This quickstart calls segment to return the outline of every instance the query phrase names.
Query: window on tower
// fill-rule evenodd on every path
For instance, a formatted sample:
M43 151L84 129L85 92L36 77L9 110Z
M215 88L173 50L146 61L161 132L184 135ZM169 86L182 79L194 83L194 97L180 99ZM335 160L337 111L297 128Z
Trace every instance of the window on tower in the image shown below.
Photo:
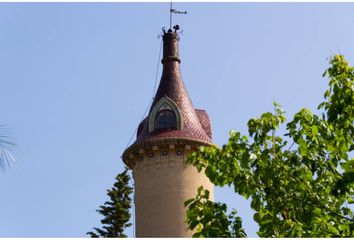
M151 133L155 131L159 132L159 131L183 129L183 119L181 118L181 114L177 106L172 100L165 96L158 101L152 109L149 115L149 133Z
M173 110L169 109L162 109L164 110L160 110L156 115L154 123L155 123L155 127L154 125L155 130L176 129L177 123L175 114Z

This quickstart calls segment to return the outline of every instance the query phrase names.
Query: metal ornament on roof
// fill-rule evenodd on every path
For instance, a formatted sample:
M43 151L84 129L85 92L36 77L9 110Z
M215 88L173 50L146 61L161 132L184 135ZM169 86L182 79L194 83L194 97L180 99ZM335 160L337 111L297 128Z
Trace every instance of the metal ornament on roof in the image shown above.
M179 11L175 9L172 8L172 1L170 4L170 26L169 31L172 31L172 16L173 12L175 14L187 14L187 11ZM179 27L178 25L176 25L173 27L175 30L176 31L180 28ZM176 26L177 27L179 28L177 29L175 29Z

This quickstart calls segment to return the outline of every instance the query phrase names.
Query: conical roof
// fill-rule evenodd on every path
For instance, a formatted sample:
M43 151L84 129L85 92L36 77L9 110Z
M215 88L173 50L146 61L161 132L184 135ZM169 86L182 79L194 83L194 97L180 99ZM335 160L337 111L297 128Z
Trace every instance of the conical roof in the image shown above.
M212 144L211 126L209 118L205 110L195 109L189 96L181 75L180 68L180 63L178 43L179 39L178 33L170 30L164 33L163 38L163 60L162 58L163 70L162 75L158 89L155 96L148 115L139 125L137 133L137 139L127 150L134 146L141 145L148 143L164 140L164 142L171 140L185 140L199 143L203 145L208 145ZM162 131L151 131L151 126L149 130L149 120L154 112L155 106L159 104L161 99L166 99L166 98L172 101L176 106L178 108L183 126L179 129L169 129Z

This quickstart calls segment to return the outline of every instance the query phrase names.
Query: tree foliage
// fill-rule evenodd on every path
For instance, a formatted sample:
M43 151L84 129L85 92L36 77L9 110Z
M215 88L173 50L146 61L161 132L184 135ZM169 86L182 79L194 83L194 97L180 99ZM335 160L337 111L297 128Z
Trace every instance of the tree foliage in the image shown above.
M187 222L191 229L197 229L193 237L205 237L210 238L215 236L224 238L229 237L236 238L247 237L242 226L242 222L241 218L236 216L237 212L236 210L232 211L229 215L226 214L227 208L227 204L216 203L209 200L209 191L202 188L201 186L198 190L198 193L195 199L190 199L185 202L185 206L189 206L189 210L187 213Z
M353 214L354 192L354 160L353 156L354 140L354 68L350 67L342 55L335 55L330 60L330 67L324 72L323 77L329 77L329 88L324 95L324 101L317 107L321 114L317 116L308 109L302 109L294 115L294 119L287 123L285 134L278 135L279 127L286 122L284 114L279 105L274 102L274 112L263 113L259 118L254 118L248 121L249 138L237 131L231 131L229 141L220 148L216 146L202 147L189 158L188 162L196 166L199 171L204 170L211 182L218 186L233 185L235 193L247 198L251 197L251 208L255 211L254 219L260 227L257 233L260 237L354 237L354 221ZM227 218L226 207L219 203L212 204L208 201L200 202L200 191L196 199L186 202L189 208L187 216L190 229L197 227L196 236L223 237L229 234L228 229L233 225ZM200 214L195 214L196 210L192 203L201 204L196 208L208 212L215 212L223 218L216 219L211 217L207 223ZM213 221L219 221L210 234L209 224Z
M111 200L106 202L96 211L105 217L101 221L103 228L94 228L94 232L90 232L86 233L91 236L89 237L96 238L102 237L104 238L127 237L124 233L124 229L131 226L130 219L131 215L129 211L131 207L131 196L133 189L129 184L130 178L129 174L127 169L121 173L117 175L113 188L107 190L107 194Z

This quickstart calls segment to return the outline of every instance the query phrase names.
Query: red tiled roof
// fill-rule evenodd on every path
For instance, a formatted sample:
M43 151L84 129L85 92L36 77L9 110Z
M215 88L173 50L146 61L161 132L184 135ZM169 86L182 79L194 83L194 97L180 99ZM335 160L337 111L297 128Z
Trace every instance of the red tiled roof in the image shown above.
M142 141L146 140L146 136L150 139L167 138L183 138L190 139L201 140L205 141L204 139L199 139L196 135L194 131L192 134L188 131L182 130L168 130L149 135L148 132L148 117L146 117L139 125L137 132L137 140ZM195 109L196 112L200 123L203 129L209 138L205 142L211 142L212 137L211 124L209 117L206 111L204 110L199 109Z
M210 138L211 140L212 138L212 132L210 119L206 111L204 110L199 109L195 109L197 113L199 120L204 130Z
M188 139L206 144L212 144L212 137L210 120L205 110L196 110L194 107L183 82L180 70L180 63L178 45L179 38L177 33L173 32L164 33L163 39L164 43L162 64L163 62L163 71L159 86L149 112L149 115L139 124L136 141L131 146L149 141L153 141L159 139L183 139L188 140ZM174 101L181 113L183 120L183 129L179 130L168 130L149 133L149 125L148 120L151 112L155 105L161 98L166 96Z

